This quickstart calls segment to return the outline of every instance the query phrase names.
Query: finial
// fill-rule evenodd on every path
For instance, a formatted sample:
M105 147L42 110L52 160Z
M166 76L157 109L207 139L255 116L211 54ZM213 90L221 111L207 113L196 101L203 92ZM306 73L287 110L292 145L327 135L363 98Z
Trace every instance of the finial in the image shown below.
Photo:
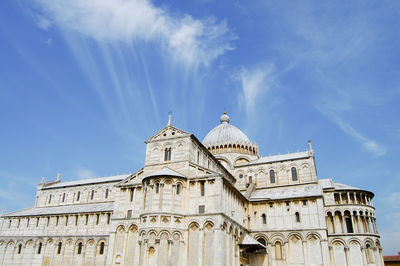
M58 173L57 176L57 181L60 181L60 175L62 174Z
M42 185L44 182L44 175L41 180Z
M312 145L312 141L310 139L308 142L310 152L311 151L313 151Z
M229 117L226 113L226 111L224 111L224 113L220 118L220 122L223 124L228 124L230 122L230 118Z
M168 113L168 125L171 125L171 119L172 115L171 117L172 112L170 110Z

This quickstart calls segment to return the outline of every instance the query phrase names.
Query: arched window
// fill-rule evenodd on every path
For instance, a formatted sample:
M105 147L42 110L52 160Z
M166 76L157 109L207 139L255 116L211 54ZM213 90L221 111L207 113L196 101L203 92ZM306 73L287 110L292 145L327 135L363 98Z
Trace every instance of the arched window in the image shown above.
M93 189L91 192L91 200L95 199L94 198L94 195L95 191Z
M164 161L170 161L171 159L171 148L165 148L164 155Z
M298 222L299 224L300 220L300 216L299 212L296 212L295 215L296 222Z
M292 167L291 170L292 177L292 181L297 181L298 180L297 169L294 167Z
M81 241L78 245L77 254L81 254L82 252L82 243Z
M79 201L80 199L80 191L78 191L76 200Z
M104 242L101 242L99 252L100 255L103 255L104 253L104 249L105 245Z
M283 259L282 244L280 242L276 242L275 245L275 259Z
M266 216L265 214L262 214L262 220L263 224L266 224L267 223Z
M65 200L65 193L63 193L62 202L66 201Z
M38 246L37 254L41 254L42 245L41 241Z
M109 191L108 187L105 192L105 199L109 198L108 197Z
M260 237L260 238L257 239L258 242L266 247L266 241L265 239ZM262 248L261 250L260 248L260 253L266 253L266 248Z
M50 193L49 198L48 204L49 203L50 204L52 199L52 195Z
M269 172L270 178L270 182L271 184L275 183L275 171L274 170L270 170Z
M18 247L18 254L21 254L22 248L22 244L19 244Z
M160 184L158 183L157 182L155 186L156 190L156 193L159 193L160 189Z
M176 186L176 194L179 195L181 190L181 186L182 185L178 184Z
M61 254L62 243L60 242L58 243L57 254Z
M373 252L371 247L370 244L366 244L366 251L367 263L373 263L374 261L373 259L374 255L373 257Z

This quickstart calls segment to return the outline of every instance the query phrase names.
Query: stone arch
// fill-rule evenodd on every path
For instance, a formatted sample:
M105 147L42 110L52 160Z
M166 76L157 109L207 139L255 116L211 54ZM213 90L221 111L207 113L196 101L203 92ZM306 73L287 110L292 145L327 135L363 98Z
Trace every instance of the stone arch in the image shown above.
M271 235L270 240L271 238L271 243L275 243L277 241L281 241L283 245L286 241L287 242L285 237L284 234L280 233L275 233Z
M206 220L203 224L203 229L206 229L211 230L214 226L214 222L210 220Z
M133 224L130 224L128 228L128 232L136 232L138 230L138 226L136 224L132 223Z
M25 240L23 243L23 246L26 247L26 246L34 244L34 243L33 239L27 239L29 240Z
M200 228L200 227L198 223L199 222L191 222L188 227L190 229L195 231L196 230Z
M159 238L164 237L164 239L168 240L171 239L171 235L169 231L167 230L161 230L158 235Z
M360 240L356 238L350 238L347 242L347 246L351 246L349 245L356 243L361 246L361 244L362 244Z
M166 230L162 230L159 234L158 257L157 255L158 261L158 265L165 265L165 262L167 262L169 258L169 254L168 256L170 246L169 248L170 233Z
M75 242L73 254L76 255L83 255L86 249L85 247L86 247L85 241L83 239L79 239Z
M275 237L277 238L275 238L271 241L273 245L274 250L273 254L273 258L276 260L280 260L285 258L284 253L285 255L284 248L284 242L280 235Z
M305 238L308 239L313 237L321 241L322 239L321 235L317 232L310 232L308 233L307 233Z
M183 239L183 235L182 232L178 231L174 231L171 235L172 235L172 239L176 241L178 241L182 239Z
M96 257L97 255L101 256L106 254L107 247L107 243L105 239L101 239L97 241L96 248ZM101 247L103 243L103 250L101 250ZM102 251L103 253L100 252Z
M339 243L343 245L345 247L347 247L346 242L342 239L339 238L335 238L330 241L330 245L339 244Z
M157 238L158 234L156 230L152 229L148 231L147 234L147 238L153 240L156 238Z
M200 227L198 223L196 222L191 222L188 227L188 246L187 244L188 251L187 249L188 258L192 258L188 262L188 264L193 265L199 265L199 259L202 253L201 254L201 249L202 245L200 244L199 246L200 240Z
M370 238L366 238L363 242L363 247L365 248L368 243L371 247L375 247L375 245L374 241Z
M124 233L125 231L125 226L122 224L118 225L116 228L116 232L119 233Z
M332 248L333 256L335 265L345 265L347 264L346 259L345 248L347 248L347 246L344 240L337 238L333 239L332 238L330 245Z
M224 162L228 167L229 168L233 168L231 163L228 158L227 158L223 156L218 156L217 158L220 163L225 167Z
M265 243L269 243L269 241L267 235L262 233L258 233L254 235L254 239L256 239L256 240L260 238L262 238L267 242Z
M61 255L63 253L63 249L65 249L65 246L62 240L63 239L56 239L58 240L54 241L55 246L54 253L57 255Z
M352 238L348 240L349 254L350 262L349 260L350 265L363 265L363 257L361 247L361 242L356 238Z
M146 230L145 229L141 229L139 232L139 236L141 239L145 238L146 234Z
M295 232L288 235L288 261L290 264L294 264L298 265L300 264L304 264L305 258L304 259L303 237L298 233Z
M235 159L234 164L235 165L237 165L243 162L248 162L246 163L250 162L250 159L246 156L239 156Z
M126 250L135 250L138 242L138 227L135 223L131 223L128 228L127 231L125 238L125 242ZM130 265L134 264L134 257L138 255L133 253L135 252L126 252L124 256L124 264L126 265ZM98 250L97 252L96 250L97 254L99 254ZM104 249L106 248L105 246Z
M300 233L296 232L291 232L293 233L289 233L287 237L287 238L289 242L290 238L295 237L297 237L299 240L304 241L304 239L302 235Z
M305 256L307 257L307 260L310 265L322 265L323 263L323 259L321 241L322 239L320 235L316 232L311 232L306 235L306 240L305 244L307 248L306 247L306 252Z

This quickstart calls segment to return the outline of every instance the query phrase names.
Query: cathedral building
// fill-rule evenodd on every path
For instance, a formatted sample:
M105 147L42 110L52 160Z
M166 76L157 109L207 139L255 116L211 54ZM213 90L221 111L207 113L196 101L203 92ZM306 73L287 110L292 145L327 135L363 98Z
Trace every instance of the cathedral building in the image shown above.
M309 141L307 151L262 157L257 144L249 139L242 131L231 124L227 114L223 114L218 125L200 142L194 135L172 126L170 122L160 131L146 141L146 153L143 168L132 174L64 182L58 177L56 181L42 182L38 185L36 199L33 207L2 215L0 219L0 265L108 265L161 266L231 266L250 265L254 266L313 265L384 265L372 198L372 192L335 182L331 179L318 179L313 148Z

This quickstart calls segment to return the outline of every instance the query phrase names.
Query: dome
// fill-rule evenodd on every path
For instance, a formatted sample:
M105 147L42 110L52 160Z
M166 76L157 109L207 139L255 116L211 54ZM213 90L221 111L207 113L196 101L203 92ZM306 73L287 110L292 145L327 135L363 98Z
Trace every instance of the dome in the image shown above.
M230 120L229 116L224 112L220 119L221 124L216 127L210 131L202 141L203 145L208 146L226 144L253 144L245 134L241 130L230 124L229 125Z

